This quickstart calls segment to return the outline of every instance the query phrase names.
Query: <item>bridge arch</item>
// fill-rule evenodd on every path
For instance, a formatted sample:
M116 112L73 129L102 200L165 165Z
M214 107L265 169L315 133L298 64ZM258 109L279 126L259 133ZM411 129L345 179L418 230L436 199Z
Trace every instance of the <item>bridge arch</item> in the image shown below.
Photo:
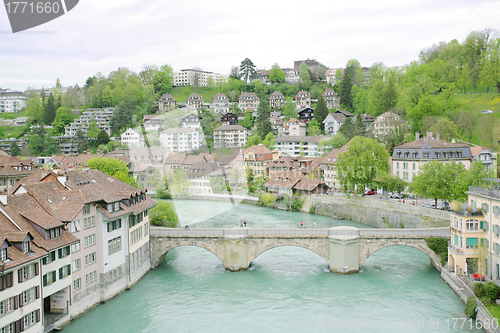
M248 264L250 265L255 259L261 255L266 252L277 248L286 247L295 247L304 249L315 254L321 258L328 264L329 264L329 259L328 252L324 253L324 251L316 251L310 248L310 246L307 246L303 244L279 244L277 245L268 245L264 247L266 248L258 248L258 250L248 256Z
M427 246L425 239L405 239L401 240L393 239L360 239L359 248L359 266L361 267L368 257L379 250L388 247L397 245L401 245L414 248L422 252L428 256L430 260L432 265L439 271L442 269L440 257L433 251Z
M160 241L156 238L157 239L153 238L154 242L155 243L151 242L153 255L151 257L156 262L152 262L152 267L155 267L162 263L165 259L165 257L170 250L180 247L185 246L191 246L201 248L206 250L213 254L224 264L224 256L221 252L216 243L216 241L212 240L197 241L192 239L179 239L167 241Z

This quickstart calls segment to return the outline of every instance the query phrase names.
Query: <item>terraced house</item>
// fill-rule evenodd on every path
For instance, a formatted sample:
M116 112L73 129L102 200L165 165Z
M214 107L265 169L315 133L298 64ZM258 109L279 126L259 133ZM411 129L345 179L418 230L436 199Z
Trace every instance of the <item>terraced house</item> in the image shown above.
M253 92L244 92L240 94L238 101L238 107L243 111L256 111L260 102L260 100L258 96Z

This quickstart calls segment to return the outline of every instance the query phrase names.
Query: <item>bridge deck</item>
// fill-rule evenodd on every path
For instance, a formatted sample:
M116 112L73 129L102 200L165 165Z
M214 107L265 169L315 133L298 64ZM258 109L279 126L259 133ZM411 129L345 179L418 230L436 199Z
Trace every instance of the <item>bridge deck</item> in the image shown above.
M293 228L287 229L255 228L194 228L188 229L178 228L150 227L150 236L155 237L171 237L175 238L180 237L242 237L259 238L263 237L270 238L288 237L307 238L323 238L341 236L345 236L365 238L427 238L431 237L450 238L450 232L449 228L433 228L411 229L370 229L340 230L324 228L306 229Z

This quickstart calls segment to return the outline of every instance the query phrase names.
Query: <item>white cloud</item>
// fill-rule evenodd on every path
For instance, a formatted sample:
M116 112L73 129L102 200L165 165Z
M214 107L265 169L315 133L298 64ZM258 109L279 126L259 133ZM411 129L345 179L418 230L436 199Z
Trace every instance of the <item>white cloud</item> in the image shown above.
M251 3L220 0L209 1L192 0L169 2L158 0L145 1L133 0L83 0L69 13L46 24L21 33L12 34L6 13L0 9L0 86L23 90L29 86L52 86L58 76L64 85L83 84L87 77L99 72L106 74L121 66L138 72L143 64L171 64L175 70L197 66L209 71L228 73L232 65L237 65L247 56L260 68L270 68L276 61L283 67L293 67L293 61L305 58L315 58L329 67L342 67L349 59L356 58L364 67L379 61L391 66L403 65L417 59L419 52L435 43L457 39L462 42L470 31L491 27L499 29L500 6L494 1L459 0L455 1L410 0L400 1L387 0L371 1L360 0L344 1L272 1L256 0Z

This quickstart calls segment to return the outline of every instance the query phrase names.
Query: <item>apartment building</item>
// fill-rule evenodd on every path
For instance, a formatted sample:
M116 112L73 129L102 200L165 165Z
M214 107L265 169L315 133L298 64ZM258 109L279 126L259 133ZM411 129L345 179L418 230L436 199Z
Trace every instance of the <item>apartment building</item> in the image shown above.
M223 115L229 112L229 98L224 94L222 93L218 93L212 97L210 108L214 113Z
M196 130L202 134L202 130L200 121L201 117L194 113L192 113L187 115L180 118L180 123L182 128L188 128Z
M221 147L234 148L243 147L246 143L248 139L249 133L248 129L239 125L223 125L214 129L214 143L215 147Z
M325 133L328 135L335 135L340 129L340 128L347 118L344 114L340 113L329 113L322 123L324 123Z
M197 130L190 128L170 128L165 130L160 133L160 141L161 147L165 147L169 149L172 153L183 152L187 152L199 149L200 145L200 136Z
M281 110L284 106L286 102L286 98L285 97L282 93L278 91L274 91L270 96L269 99L270 107L274 110Z
M266 147L262 144L257 144L259 145L254 145L242 150L241 152L241 156L244 162L246 170L251 170L254 176L261 177L266 175L266 163L273 160L273 152Z
M126 146L130 148L135 147L144 147L145 143L144 136L131 128L128 128L125 132L120 135L121 144Z
M260 102L260 98L253 92L242 92L239 97L238 102L238 106L240 110L245 111L256 111L258 108Z
M296 94L295 99L297 109L310 108L311 106L311 96L309 92L305 91L300 91Z
M398 115L391 112L386 112L381 115L377 117L373 123L373 132L375 137L381 137L389 135L391 132L395 131L397 127L402 125L406 123L402 118L402 117Z
M288 136L294 136L305 137L306 135L306 124L302 122L301 122L295 118L291 118L288 122L284 122L282 126L278 128L278 135L279 137Z
M439 134L436 134L436 138L432 137L432 132L428 132L424 137L420 138L418 131L416 134L416 140L396 147L395 148L392 155L392 174L406 181L411 182L413 177L417 174L421 167L430 161L453 162L464 164L467 169L470 168L472 158L471 149L466 143L451 143L440 139Z
M333 89L326 89L323 93L322 95L325 100L326 104L327 104L327 108L334 108L339 106L339 98L338 96Z
M325 138L321 136L307 136L303 137L295 136L283 136L275 139L275 149L281 151L282 155L286 155L317 156L319 151L317 150L319 142Z
M11 188L20 180L28 176L34 172L33 164L31 161L23 160L16 156L6 155L0 155L0 191L10 192Z
M186 99L186 108L194 110L199 110L203 109L204 105L204 102L203 97L196 93L191 93Z
M99 130L105 130L111 136L111 127L109 123L112 116L113 116L114 108L106 108L104 109L88 109L82 113L82 115L68 126L65 127L65 132L64 136L75 136L78 129L80 129L83 133L86 133L92 121L96 121L96 125Z
M451 238L448 250L448 269L452 272L459 276L482 273L486 275L488 279L495 280L500 280L500 179L486 179L481 181L478 186L470 186L468 193L468 201L467 206L457 211L452 210L450 224ZM476 271L478 259L482 261L481 265L485 266L485 272L480 272ZM484 250L481 255L477 247L482 247Z
M223 75L216 73L201 70L197 69L182 69L174 74L174 80L173 85L176 87L189 86L208 87L212 85L214 86L227 81L227 77Z
M17 112L26 106L27 99L22 92L17 91L13 91L6 89L0 89L0 113L6 112L13 113Z
M163 111L161 112L172 110L176 108L177 104L176 100L175 100L171 94L166 93L161 96L161 97L157 102L159 111Z

